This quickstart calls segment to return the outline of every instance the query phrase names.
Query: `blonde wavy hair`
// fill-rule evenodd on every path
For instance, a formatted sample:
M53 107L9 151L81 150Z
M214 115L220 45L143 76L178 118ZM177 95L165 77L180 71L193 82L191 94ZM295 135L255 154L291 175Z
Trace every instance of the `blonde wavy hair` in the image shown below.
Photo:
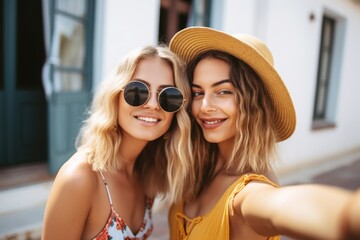
M264 173L271 170L271 162L275 159L276 151L276 136L272 119L273 105L269 98L265 88L261 80L251 67L242 61L231 55L223 52L212 50L204 53L196 57L188 66L187 71L189 82L193 83L193 74L196 66L202 59L209 58L213 58L221 60L229 64L230 68L229 77L236 90L236 102L238 105L238 115L236 123L236 135L231 157L225 165L225 169L229 174L240 175L247 172ZM203 136L202 130L192 117L193 130L192 135L193 148L195 156L193 174L197 176L200 180L194 182L193 197L197 197L203 189L212 178L218 157L218 149L216 144L207 142Z
M172 52L165 46L148 46L136 50L127 55L115 69L114 73L108 78L101 82L94 96L87 120L86 119L77 139L77 149L87 151L88 161L95 169L115 171L120 168L121 162L117 159L119 147L122 139L117 123L118 115L122 113L119 109L119 95L124 86L131 80L139 61L145 58L155 57L164 60L172 67L175 84L183 93L186 99L190 98L190 89L188 81L186 79L183 62ZM189 160L191 158L192 148L190 140L190 120L186 110L189 103L187 99L182 109L176 112L169 129L164 136L148 143L136 161L135 168L139 175L144 188L149 195L164 194L169 201L175 202L179 201L182 197L183 190L186 189L188 169L191 167Z

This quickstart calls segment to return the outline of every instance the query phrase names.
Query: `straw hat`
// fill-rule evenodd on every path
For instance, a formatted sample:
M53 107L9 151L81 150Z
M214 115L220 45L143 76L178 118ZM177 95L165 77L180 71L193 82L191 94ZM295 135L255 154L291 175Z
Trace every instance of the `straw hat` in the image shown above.
M231 35L211 28L203 27L190 27L180 31L174 35L169 45L170 49L177 54L187 63L203 52L210 50L216 50L228 53L240 59L249 65L256 72L263 82L267 92L275 108L273 119L277 136L277 141L283 141L292 135L295 129L296 123L296 115L292 101L287 89L280 76L275 69L271 52L262 41L252 36L245 34L241 34Z

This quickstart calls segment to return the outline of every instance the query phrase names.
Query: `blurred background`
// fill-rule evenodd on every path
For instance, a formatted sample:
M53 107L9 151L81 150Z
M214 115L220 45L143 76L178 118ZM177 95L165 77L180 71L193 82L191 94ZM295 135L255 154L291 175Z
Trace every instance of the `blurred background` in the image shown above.
M122 57L129 51L137 47L150 44L167 43L178 30L195 25L208 26L231 33L247 33L258 37L264 41L272 51L276 68L282 77L292 97L297 113L297 127L293 136L288 140L279 144L279 154L283 162L275 167L281 183L286 184L305 182L318 182L337 185L352 189L360 188L360 93L360 0L132 0L0 0L0 210L0 239L40 239L44 206L54 177L60 167L75 151L74 141L91 99L92 93L100 81L107 76ZM166 209L155 205L155 232L152 239L167 239Z

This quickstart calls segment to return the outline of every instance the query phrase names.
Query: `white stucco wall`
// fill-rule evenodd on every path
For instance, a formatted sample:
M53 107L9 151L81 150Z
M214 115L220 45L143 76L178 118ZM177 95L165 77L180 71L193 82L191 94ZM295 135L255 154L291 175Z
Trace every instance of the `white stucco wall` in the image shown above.
M360 109L357 105L360 101L358 91L360 86L359 75L359 69L355 63L360 61L360 50L358 44L360 36L360 6L348 1L329 0L325 1L285 1L273 0L269 6L268 38L270 45L274 50L278 68L284 79L292 96L297 112L297 128L292 140L283 142L280 146L282 156L287 165L301 165L307 162L322 160L346 153L360 147ZM343 59L338 60L342 63L341 68L335 119L336 128L316 130L311 129L315 92L318 62L319 45L321 33L321 22L324 11L329 11L346 19L345 41L343 47ZM312 12L316 20L310 21L309 16Z
M214 0L216 8L211 11L220 11L212 16L223 19L211 19L214 26L219 29L230 33L245 32L256 36L264 40L273 53L276 68L282 77L290 92L297 112L297 127L293 136L279 145L280 155L284 162L283 168L288 168L305 165L360 149L360 96L359 92L360 86L360 1L356 0L220 0ZM160 0L135 1L117 0L98 1L97 23L96 50L97 57L95 67L97 72L95 81L98 81L108 74L121 57L130 50L141 45L157 43ZM342 58L338 60L342 65L339 77L338 98L335 114L336 127L313 131L311 127L316 84L317 70L322 18L324 12L330 12L345 19L345 25L343 53ZM315 18L310 20L311 13Z
M96 12L95 37L95 62L94 66L95 70L95 85L109 74L122 57L130 51L138 47L150 44L151 45L157 44L158 38L159 15L160 9L160 0L146 0L139 1L117 0L97 1Z
M272 51L277 69L286 84L293 99L297 114L297 127L293 136L287 141L280 143L279 149L281 157L285 163L282 168L304 165L350 152L360 148L360 95L358 91L360 87L360 45L360 2L349 0L322 0L314 1L294 0L290 1L286 0L225 0L224 5L224 15L222 30L233 33L238 32L247 32L263 39ZM317 131L311 129L316 83L319 47L321 35L322 16L324 12L330 12L345 19L345 32L342 64L341 68L335 119L336 127ZM310 20L310 14L315 16L315 20Z

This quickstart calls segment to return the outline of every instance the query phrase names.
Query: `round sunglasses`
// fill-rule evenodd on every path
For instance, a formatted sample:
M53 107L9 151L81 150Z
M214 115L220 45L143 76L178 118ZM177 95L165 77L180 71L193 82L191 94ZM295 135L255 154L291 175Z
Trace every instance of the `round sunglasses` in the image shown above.
M150 97L150 90L148 86L144 83L140 81L131 81L123 88L124 96L125 101L130 105L136 107L141 106L147 103ZM156 92L158 95L158 103L161 108L162 109L167 112L171 112L171 113L179 111L183 105L186 99L183 96L182 92L178 88L174 87L164 87L160 92Z

